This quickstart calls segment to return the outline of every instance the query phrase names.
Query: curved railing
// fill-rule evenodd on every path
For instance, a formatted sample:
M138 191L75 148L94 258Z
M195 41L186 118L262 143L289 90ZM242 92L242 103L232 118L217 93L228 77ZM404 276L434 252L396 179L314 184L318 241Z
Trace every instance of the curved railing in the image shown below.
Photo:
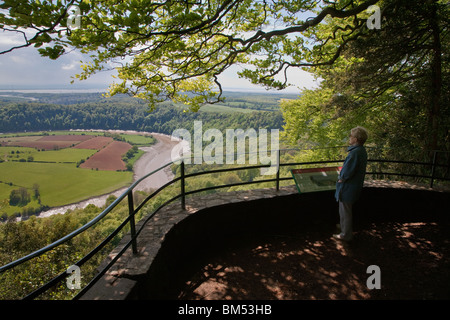
M291 180L293 177L280 177L280 168L310 165L323 165L341 163L344 159L304 162L281 163L280 151L299 150L297 149L284 149L278 151L276 174L274 178L235 183L208 187L189 191L185 191L186 179L207 174L219 173L268 167L272 165L256 165L239 167L225 168L186 174L184 161L170 162L149 173L135 182L103 211L90 221L81 227L56 241L19 259L0 267L0 274L41 255L63 244L92 227L104 218L122 201L127 197L128 203L128 215L117 228L102 241L99 245L73 265L80 267L84 264L109 243L125 226L129 225L131 238L108 264L83 288L76 295L73 299L78 299L98 281L124 253L131 246L133 253L137 254L137 239L144 226L151 220L156 213L173 201L180 199L182 209L185 209L185 202L186 196L197 193L212 190L243 185L267 183L275 183L275 187L278 191L281 181ZM441 151L433 151L432 162L422 162L376 159L368 159L369 164L395 164L416 165L429 167L430 175L420 174L413 174L401 172L384 172L380 170L371 170L366 174L380 176L404 176L429 180L432 188L435 180L450 180L449 178L436 176L436 168L443 167L449 170L449 165L441 165L437 163L437 156ZM135 207L133 197L133 190L144 180L174 164L178 164L180 168L180 175L165 184L156 190ZM135 216L147 203L161 192L178 181L180 182L180 193L166 201L151 213L146 216L140 228L136 230ZM67 272L62 272L51 280L23 298L26 299L34 299L70 276Z

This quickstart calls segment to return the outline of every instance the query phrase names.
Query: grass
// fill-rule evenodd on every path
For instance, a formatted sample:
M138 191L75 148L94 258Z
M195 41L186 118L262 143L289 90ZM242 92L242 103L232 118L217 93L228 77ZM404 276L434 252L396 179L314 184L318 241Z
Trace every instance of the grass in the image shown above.
M0 159L5 160L5 156L7 160L16 161L20 161L20 159L28 160L29 156L33 157L33 161L53 162L58 163L63 162L70 163L76 163L82 159L86 159L94 154L97 150L79 149L67 148L59 150L43 151L39 151L33 148L21 147L0 147Z
M220 104L206 104L202 106L201 105L200 112L225 113L251 113L257 110L248 109L236 107L232 107L222 104L218 103ZM172 105L182 110L187 108L187 106L181 103L177 103Z
M127 142L134 145L141 146L148 146L154 144L156 141L156 139L151 136L138 135L132 134L120 134L120 136L124 138L126 142Z
M236 107L232 107L219 104L209 104L202 106L200 110L203 112L224 113L251 113L255 111L255 110Z
M9 198L11 191L24 186L31 195L33 185L38 183L42 206L56 207L78 202L93 197L109 193L131 184L133 177L133 172L102 171L78 168L75 164L95 154L96 150L66 148L49 151L39 151L35 148L23 147L0 147L0 214L5 212L9 215L27 208L39 207L37 200L33 200L24 207L9 206ZM152 137L134 134L120 134L126 141L137 146L146 146L154 144L157 140ZM51 135L82 134L103 134L98 132L80 132L54 131ZM14 136L20 135L21 139L38 139L38 133L21 133ZM129 162L133 164L144 152L139 150ZM0 135L0 139L6 137L9 135Z
M100 171L81 169L72 164L48 163L43 163L29 162L25 163L17 162L4 162L0 164L1 179L0 190L0 201L8 199L11 190L21 187L31 189L34 183L38 183L40 192L42 204L52 207L78 202L85 199L114 191L132 182L133 172Z
M77 162L82 159L86 159L94 154L97 150L79 149L67 148L62 150L52 151L42 151L38 152L33 155L35 161L61 162Z
M36 152L37 150L33 148L23 147L0 147L0 161L3 160L3 161L12 160L18 160L21 158L21 154L27 154ZM17 152L18 151L21 153L17 154Z

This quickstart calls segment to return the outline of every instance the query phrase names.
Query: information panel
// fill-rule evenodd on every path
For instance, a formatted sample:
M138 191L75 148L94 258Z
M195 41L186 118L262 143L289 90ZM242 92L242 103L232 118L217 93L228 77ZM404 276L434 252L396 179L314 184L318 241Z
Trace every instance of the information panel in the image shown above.
M325 167L323 168L294 169L291 172L297 187L299 193L315 192L320 191L332 190L336 189L336 183L338 179L339 174L342 167Z

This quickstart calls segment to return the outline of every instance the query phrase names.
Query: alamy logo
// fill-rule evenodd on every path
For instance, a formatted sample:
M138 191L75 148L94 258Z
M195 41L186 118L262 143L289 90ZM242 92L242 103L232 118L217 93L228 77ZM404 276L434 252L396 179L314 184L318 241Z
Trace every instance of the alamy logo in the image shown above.
M368 278L366 282L367 287L371 290L374 289L381 289L381 271L379 266L375 265L371 265L367 268L366 272L372 274Z
M372 5L368 7L367 11L373 14L367 19L366 24L369 30L377 29L381 29L381 12L380 7L375 5Z
M81 26L81 11L79 7L75 5L73 5L68 8L67 13L68 13L67 26L70 30L75 30L80 28Z
M68 13L67 26L70 30L75 30L81 28L81 16L82 18L80 7L73 5L68 8L67 13ZM369 29L381 29L381 11L379 6L375 5L372 5L367 8L367 12L372 13L372 14L367 20L366 24Z
M66 285L68 289L72 290L81 289L81 272L80 267L75 265L70 265L66 271L67 275L68 273L69 275L66 280Z
M381 11L379 6L375 5L372 5L367 8L367 12L372 13L372 14L367 20L367 27L370 29L381 29ZM80 28L81 20L81 12L80 8L76 5L71 5L67 11L68 15L67 26L70 29L75 29Z
M180 163L182 158L185 164L191 164L193 158L195 164L224 164L224 157L226 164L246 164L247 158L249 164L258 164L267 165L271 164L269 168L261 168L261 174L266 175L275 174L278 167L279 133L279 129L271 129L270 134L270 149L269 145L268 129L259 129L258 132L254 129L249 129L245 131L242 129L227 129L225 135L219 129L209 129L203 132L203 126L202 121L194 121L194 127L193 138L187 129L176 129L172 134L171 141L181 141L172 149L171 156L171 160L175 163ZM209 143L203 149L203 142ZM248 141L248 152L246 152L246 147ZM190 147L193 145L193 153ZM224 148L224 138L225 140L225 151Z

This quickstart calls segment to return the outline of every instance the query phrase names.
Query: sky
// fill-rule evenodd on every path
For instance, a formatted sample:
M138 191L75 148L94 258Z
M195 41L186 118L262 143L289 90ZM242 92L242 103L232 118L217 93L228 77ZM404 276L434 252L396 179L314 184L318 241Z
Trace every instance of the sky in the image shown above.
M66 54L55 60L40 56L35 47L28 47L15 50L5 54L0 54L0 90L46 90L51 89L55 90L59 89L74 90L91 90L106 91L108 87L113 81L113 72L103 72L93 75L89 79L81 81L75 79L74 85L70 83L74 76L81 71L80 67L83 57L80 52L74 51ZM267 91L263 87L252 85L248 80L239 78L236 73L240 68L237 66L233 66L223 73L219 78L224 90L229 91ZM279 92L275 90L272 92L293 93L300 93L301 88L312 88L318 86L312 75L300 69L290 69L288 72L289 80L294 86ZM19 37L0 31L0 51L21 43Z

